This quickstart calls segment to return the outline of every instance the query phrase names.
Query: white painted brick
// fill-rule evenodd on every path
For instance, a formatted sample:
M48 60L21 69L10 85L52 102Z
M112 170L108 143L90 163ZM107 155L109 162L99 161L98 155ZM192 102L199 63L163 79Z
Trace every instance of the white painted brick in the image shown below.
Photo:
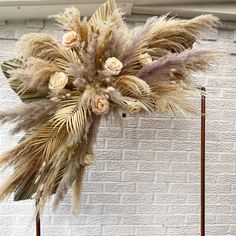
M89 203L119 203L120 201L120 195L118 194L90 194L89 197Z
M223 195L219 195L218 198L218 202L224 204L236 204L236 194L229 194L225 195L227 194L221 194Z
M117 225L121 224L122 218L121 216L111 215L93 215L89 216L89 221L91 225L97 225L95 224L104 225Z
M41 31L38 27L37 29L33 28L22 28L21 27L17 28L14 32L14 36L13 39L20 39L23 35L31 33L40 33Z
M164 151L170 150L171 144L169 141L159 141L141 140L140 142L139 149L146 150L146 149L149 150L155 150L153 151L157 150Z
M194 204L200 204L200 195L189 194L187 197L187 203ZM214 194L215 195L211 194L206 194L205 198L206 204L218 203L218 195Z
M229 153L231 154L227 153L222 153L220 156L220 162L225 163L235 163L236 155L236 153Z
M140 193L163 193L168 192L169 186L168 184L152 183L146 184L148 183L137 183L137 189L136 191Z
M149 182L154 180L154 173L143 172L139 171L141 172L123 172L122 175L122 181L133 182Z
M136 163L132 161L110 161L106 163L106 169L109 171L114 171L118 170L123 171L136 171L137 169L137 163Z
M235 235L236 233L236 226L230 226L230 227L229 231L230 235Z
M80 206L79 213L86 215L101 214L103 211L104 207L101 205L97 205L89 203L90 204L81 204Z
M141 225L139 224L146 225L150 225L152 224L154 220L154 216L153 215L149 215L145 214L146 215L141 215L135 214L137 215L125 216L123 218L123 224L128 225Z
M151 204L153 201L153 194L149 194L145 193L143 194L123 194L122 196L123 200L122 198L122 203L137 204L137 203L144 204Z
M180 151L184 150L192 152L190 151L196 151L200 150L200 142L182 141L173 141L172 146L172 150Z
M121 177L121 173L119 172L97 172L93 171L95 172L90 172L89 175L89 180L92 181L97 181L110 182L119 181Z
M216 213L217 215L220 214L220 215L223 214L230 214L230 205L211 205L207 204L206 206L206 210L207 214L213 214L215 217Z
M92 182L88 182L86 181L83 185L83 191L86 192L102 192L103 190L103 185L102 183Z
M220 174L218 173L234 173L234 166L233 168L232 164L207 164L207 166L206 167L209 174L213 173L217 174L216 173Z
M160 224L165 226L170 225L182 225L185 220L185 216L184 215L174 214L169 215L171 214L167 215L156 215L154 221L156 224Z
M103 235L109 236L114 235L119 235L130 234L134 234L135 232L135 228L131 226L122 225L120 226L114 226L108 225L103 227Z
M209 151L206 155L205 159L206 163L215 163L219 162L219 156L220 156L219 154L214 152L215 153L209 153ZM188 155L188 161L191 162L200 162L200 153L198 152L189 152Z
M170 208L169 212L172 214L198 214L200 210L200 207L198 203L197 205L191 204L177 204L175 205L171 205Z
M89 171L101 171L105 170L105 163L99 160L96 160L96 162L94 164L87 167L87 174L88 172ZM96 153L95 155L95 159L97 157Z
M155 198L154 201L157 205L157 203L162 204L167 204L165 203L172 204L185 203L186 201L186 195L181 194L177 194L171 193L173 194L155 194Z
M222 235L227 235L229 232L229 226L221 225L207 225L206 228L206 234L209 235L207 234Z
M136 212L136 206L134 205L122 205L118 204L120 205L105 205L104 208L104 213L107 214L115 214L113 215L122 214L135 214ZM142 213L141 211L140 213Z
M134 235L141 236L142 234L142 236L146 235L151 236L162 235L166 235L166 230L164 226L162 225L158 225L152 226L154 225L151 225L147 226L137 227L137 234Z
M209 194L226 194L231 192L231 185L229 184L206 184L206 193Z
M170 192L179 193L183 193L183 192L187 194L188 193L192 193L190 194L196 193L196 194L200 192L200 185L198 184L186 184L179 183L175 184L170 184Z
M187 215L186 218L186 224L189 225L193 225L200 224L200 215L198 214L194 215ZM216 216L214 215L206 215L206 220L207 224L215 224L216 222Z
M105 127L101 127L99 128L98 137L105 138L121 138L122 136L122 130L119 126L119 128L111 127L113 128Z
M227 174L223 174L219 175L219 183L227 183L232 184L236 183L236 175L232 174L231 175Z
M154 160L155 156L155 152L153 151L151 151L147 150L149 151L143 150L145 151L139 150L124 150L123 155L123 159L126 160L134 160L149 161Z
M100 226L96 226L90 225L92 226L75 226L71 227L71 235L86 235L84 234L91 235L101 235L102 229L102 227ZM58 233L60 232L59 230Z
M179 235L199 235L199 226L197 225L183 225L181 226L168 226L167 229L168 234L166 235L176 235L174 236Z
M182 120L184 119L174 119L173 122L173 128L179 130L195 130L200 128L200 121L198 118L197 120L193 119L190 120L186 119Z
M107 149L103 149L105 150L95 150L95 154L97 159L102 160L120 160L122 156L122 154L121 150Z
M52 220L51 224L52 226L71 225L83 225L87 224L88 220L88 217L81 215L79 218L68 215L64 215L64 214L62 215L56 215L52 217L51 218L51 222ZM43 221L42 224L43 225L45 225Z
M138 125L138 117L128 117L127 115L127 117L123 119L123 127L130 128L137 127Z
M117 148L132 150L132 149L136 150L137 149L139 144L139 140L133 139L111 139L109 138L105 141L107 141L107 148L111 149L115 148L113 149L119 149Z
M153 205L138 205L137 208L137 213L145 214L149 214L153 213L154 215L163 213L167 213L168 211L168 205L156 204L158 205L151 204Z
M105 140L106 139L98 138L96 142L94 147L98 149L104 149L105 147Z
M170 165L169 163L153 162L149 161L151 162L141 162L139 163L138 170L143 171L148 171L159 172L157 171L167 172L169 171Z
M146 129L138 129L132 128L134 129L124 129L124 138L131 139L154 139L156 135L156 131L154 128L153 130L149 129L148 130Z
M187 139L188 135L188 132L186 131L179 130L165 129L161 129L156 131L157 132L156 135L157 139L168 140L182 140Z
M123 193L124 191L124 193L131 192L135 192L136 188L136 187L135 183L126 183L122 182L120 183L108 183L104 184L104 191L108 193L111 192Z
M201 166L197 163L193 164L189 163L183 163L173 162L171 167L171 171L176 172L186 172L195 173L193 172L199 173L200 167Z
M38 19L30 19L26 21L26 27L31 28L33 28L35 30L36 28L40 28L40 29L44 28L44 20Z
M154 129L158 129L171 128L171 119L167 119L163 120L159 119L141 118L140 121L140 128Z
M186 174L178 173L155 173L155 181L159 183L178 183L187 182L187 176Z
M205 177L205 181L206 183L210 183L212 184L217 182L218 178L218 176L214 174L210 175L207 174ZM190 174L188 175L188 179L190 183L196 182L199 183L200 181L200 174L198 173L193 173L195 174ZM208 192L208 189L207 190Z
M174 150L175 151L171 151L169 150L168 152L164 151L156 151L156 155L155 159L156 161L169 162L177 161L178 162L186 162L187 160L187 154L186 152L182 152L178 151L178 152Z

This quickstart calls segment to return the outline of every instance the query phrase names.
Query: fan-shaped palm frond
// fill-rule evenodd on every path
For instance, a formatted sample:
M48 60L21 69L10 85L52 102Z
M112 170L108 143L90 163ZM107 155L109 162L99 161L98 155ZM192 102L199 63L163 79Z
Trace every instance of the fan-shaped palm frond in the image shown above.
M115 0L109 0L106 2L98 8L89 20L90 21L88 21L91 26L95 27L95 29L99 28L99 26L104 24L113 13L114 11L117 7Z
M135 98L139 98L143 96L147 96L150 95L151 90L149 86L145 81L138 78L139 77L132 76L128 76L122 76L118 78L116 82L116 86L122 94L126 96L130 96Z

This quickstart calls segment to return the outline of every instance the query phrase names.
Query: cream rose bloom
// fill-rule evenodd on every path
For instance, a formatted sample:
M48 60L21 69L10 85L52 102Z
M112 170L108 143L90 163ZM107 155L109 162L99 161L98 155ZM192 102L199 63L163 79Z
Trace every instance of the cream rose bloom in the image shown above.
M92 111L97 115L102 115L106 114L109 110L109 103L106 97L107 96L101 95L95 95L92 101Z
M68 77L65 73L61 72L57 72L55 73L50 77L49 84L49 88L50 90L57 91L61 90L65 87L68 82Z
M141 111L141 107L137 102L133 101L134 102L128 102L128 111L130 114L134 114L140 112Z
M147 65L152 63L152 59L150 55L147 53L143 54L140 54L139 57L139 63L143 66Z
M113 57L112 58L108 58L105 63L104 67L108 73L109 72L112 75L118 75L123 67L123 66L122 62L117 59L118 58Z
M66 33L63 35L62 41L62 45L65 47L70 48L75 46L79 41L79 36L75 31L71 31Z
M94 163L95 159L93 154L89 153L87 153L83 159L82 157L82 163L81 164L85 166L88 166Z

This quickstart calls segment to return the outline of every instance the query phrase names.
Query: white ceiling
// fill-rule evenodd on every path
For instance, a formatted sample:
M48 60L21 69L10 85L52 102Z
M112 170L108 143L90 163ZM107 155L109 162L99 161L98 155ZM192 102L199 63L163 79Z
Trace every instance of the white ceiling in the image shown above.
M176 15L182 17L192 17L197 15L209 13L217 15L223 20L236 21L236 0L228 0L224 1L220 0L153 0L118 0L118 5L125 11L127 15L157 15L169 13L172 15ZM45 18L49 15L52 15L62 11L66 7L72 6L78 7L83 15L90 16L97 7L104 1L100 0L17 0L19 1L11 0L0 0L0 19L4 20L24 18Z

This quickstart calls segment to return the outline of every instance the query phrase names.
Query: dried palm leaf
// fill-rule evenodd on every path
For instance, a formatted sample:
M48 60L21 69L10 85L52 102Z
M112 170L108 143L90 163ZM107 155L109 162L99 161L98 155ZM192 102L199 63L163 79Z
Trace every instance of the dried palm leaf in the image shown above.
M143 96L147 96L150 95L151 91L151 90L149 86L145 81L138 78L134 76L129 75L131 76L126 75L128 76L122 76L117 79L116 84L117 89L124 95L139 98Z
M47 90L29 89L22 94L20 94L20 90L22 83L18 80L14 79L16 80L8 80L9 84L14 91L19 95L21 100L24 102L30 102L45 98L48 94L48 92ZM14 58L14 59L9 60L2 63L1 66L3 72L7 79L11 78L11 75L12 71L16 71L16 70L24 68L22 59L18 58Z
M108 19L113 13L116 8L117 10L117 6L115 0L109 0L106 2L98 8L89 20L88 22L95 30L100 28Z

